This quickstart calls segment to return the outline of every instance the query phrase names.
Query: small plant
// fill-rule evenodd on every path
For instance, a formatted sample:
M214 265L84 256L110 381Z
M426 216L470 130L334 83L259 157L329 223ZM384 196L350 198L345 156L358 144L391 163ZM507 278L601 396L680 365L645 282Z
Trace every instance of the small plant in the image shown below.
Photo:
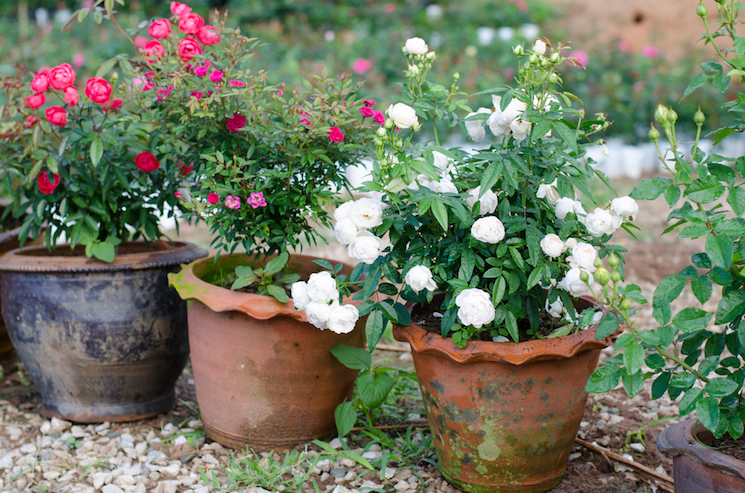
M21 362L16 363L18 377L21 384L27 387L31 386L32 384L31 380L27 377L25 370L25 368Z
M289 300L285 289L280 286L284 285L287 286L296 282L300 279L300 275L293 273L286 273L275 278L275 275L281 272L286 266L289 259L289 254L283 251L280 255L268 261L264 268L253 268L249 266L238 266L235 270L236 279L231 286L231 290L235 290L250 287L256 284L257 294L262 295L270 295L282 303L287 303Z
M263 456L255 452L247 450L241 458L233 456L225 467L223 471L227 477L227 483L220 487L240 488L251 487L263 488L270 491L294 491L300 493L309 480L315 464L322 457L317 457L313 459L308 458L306 451L291 450L286 452L282 459L276 460L272 451Z

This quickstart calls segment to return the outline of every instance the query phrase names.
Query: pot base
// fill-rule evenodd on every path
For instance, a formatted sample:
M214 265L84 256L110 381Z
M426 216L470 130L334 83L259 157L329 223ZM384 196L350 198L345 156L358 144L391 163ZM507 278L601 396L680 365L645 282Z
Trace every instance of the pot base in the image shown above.
M314 435L302 436L296 436L289 438L274 438L262 439L255 437L248 438L244 435L231 433L224 430L220 430L215 427L205 423L205 431L207 436L214 441L229 447L236 449L243 449L247 448L258 451L265 451L281 449L285 450L294 448L299 443L308 443L314 440L320 440L324 441L334 436L335 432Z
M175 393L171 391L160 398L138 403L107 404L89 404L81 405L73 403L42 403L42 414L48 418L56 417L64 420L83 423L128 422L150 418L169 411L175 401Z
M497 483L493 484L487 483L482 483L464 482L448 474L441 470L443 477L452 485L464 491L471 493L542 493L552 489L560 483L564 476L564 472L557 476L553 476L534 483L524 483L520 485L511 485L507 487L502 483Z

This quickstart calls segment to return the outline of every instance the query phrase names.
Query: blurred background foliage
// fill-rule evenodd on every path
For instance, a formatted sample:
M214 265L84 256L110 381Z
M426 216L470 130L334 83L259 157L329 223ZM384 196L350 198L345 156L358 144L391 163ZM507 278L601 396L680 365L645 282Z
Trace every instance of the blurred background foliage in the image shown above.
M254 60L255 66L270 71L273 81L300 87L302 78L326 72L333 75L348 70L365 83L363 94L389 104L406 67L400 51L407 37L421 36L438 55L436 80L447 86L458 71L462 90L470 93L511 82L517 68L511 47L518 44L531 44L536 37L547 37L553 41L571 39L571 33L557 31L553 21L557 13L548 2L517 0L392 0L388 2L375 0L190 0L185 2L209 22L215 9L229 12L231 23L240 27L243 33L266 43ZM619 136L630 142L644 140L657 103L676 104L692 77L699 71L700 53L692 53L689 58L670 62L654 46L642 53L631 53L621 42L609 46L599 45L573 53L587 62L587 69L567 68L563 71L564 89L583 99L588 114L604 111L614 123L604 137ZM78 82L92 75L102 62L121 52L134 53L135 49L107 22L97 26L91 15L81 24L74 22L69 30L59 32L77 8L92 5L93 1L3 0L0 4L0 76L12 72L14 64L27 62L31 71L68 61L78 70ZM138 32L142 43L147 37L147 20L170 15L168 0L128 0L117 16L121 25ZM693 132L692 115L700 105L705 112L711 129L723 123L717 110L727 97L707 85L676 105L681 123L692 121L688 129ZM491 105L488 95L474 98L471 107Z

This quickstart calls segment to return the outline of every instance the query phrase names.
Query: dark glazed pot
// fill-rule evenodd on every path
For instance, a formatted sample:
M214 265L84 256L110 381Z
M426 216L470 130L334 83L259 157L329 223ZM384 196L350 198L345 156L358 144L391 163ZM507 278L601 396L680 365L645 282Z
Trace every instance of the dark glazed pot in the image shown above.
M216 265L211 258L197 261L188 266L177 275L170 275L171 283L189 303L188 313L191 360L200 412L209 437L225 445L238 448L249 447L256 450L288 448L317 439L328 438L336 432L334 413L336 406L351 397L357 372L342 365L330 352L330 348L340 343L358 347L364 347L364 319L359 320L354 330L347 334L337 334L327 330L320 330L308 323L304 312L296 310L291 299L286 305L271 297L233 291L208 283L203 279L214 279L218 272L229 273L238 265L257 265L244 255L223 255ZM304 278L320 269L309 256L292 255L288 266ZM341 272L349 274L351 266Z
M167 274L179 269L181 265L207 255L207 251L187 243L152 243L130 242L120 246L115 260L110 264L86 258L78 247L74 252L62 246L50 253L44 246L12 251L0 258L2 309L9 333L21 361L41 393L44 414L78 422L130 421L152 416L169 410L174 400L174 385L187 361L189 353L186 322L186 305L168 284Z
M394 336L397 340L410 343L416 371L433 435L440 471L450 483L468 492L543 492L557 485L561 480L584 412L586 399L584 388L596 366L601 349L609 346L609 339L596 341L594 328L563 337L530 341L517 344L476 341L469 341L465 349L459 349L451 341L412 324L406 327L394 326Z
M713 435L694 418L671 426L662 431L658 437L657 444L658 450L667 455L673 457L673 476L676 493L741 493L745 491L745 462L700 444L695 437L708 446L713 440Z

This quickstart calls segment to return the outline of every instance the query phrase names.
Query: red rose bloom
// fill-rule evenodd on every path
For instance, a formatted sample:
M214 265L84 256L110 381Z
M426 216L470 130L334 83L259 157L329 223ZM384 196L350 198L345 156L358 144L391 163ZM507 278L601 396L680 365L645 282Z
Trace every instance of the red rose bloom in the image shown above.
M30 84L32 90L37 93L41 93L45 92L48 88L49 84L49 70L43 70L35 75Z
M74 86L70 86L65 89L64 98L65 103L69 104L70 106L74 106L78 103L79 99L79 95L77 90Z
M159 41L155 40L151 40L146 43L141 52L143 56L147 61L152 62L161 58L164 54L164 49L162 45Z
M74 84L76 76L75 72L69 63L64 63L49 70L49 85L56 90L62 90Z
M185 177L191 174L194 165L192 162L189 166L185 165L187 164L181 163L180 170L180 174Z
M185 38L180 42L179 49L179 54L180 58L184 61L190 61L193 57L202 53L202 49L198 41L191 38Z
M167 38L172 34L170 21L166 19L160 19L153 22L150 26L148 32L149 35L154 38Z
M374 114L374 110L368 106L364 106L360 108L360 111L364 118L365 117L372 117Z
M67 113L65 109L61 107L56 106L52 106L46 109L45 114L48 121L52 124L57 125L61 127L67 124Z
M109 101L112 90L112 88L108 81L100 77L94 77L87 80L85 91L86 96L92 101L99 104L103 104Z
M339 127L334 126L336 127L331 127L329 130L329 139L334 142L338 143L343 141L344 140L344 136Z
M240 133L242 128L246 125L247 119L243 116L239 114L235 113L232 118L227 118L226 121L228 130L232 132L236 132Z
M47 172L41 172L37 178L37 182L39 190L44 194L51 194L55 190L58 185L60 181L60 175L55 173L54 177L53 182L49 181Z
M199 41L205 45L213 45L219 43L221 39L218 33L216 28L212 26L206 25L197 32L196 36Z
M179 2L173 1L170 5L170 10L173 15L180 16L191 12L191 8L184 4Z
M135 166L142 171L147 172L151 172L156 170L159 168L160 164L156 157L151 153L146 151L138 154L135 158Z
M195 35L200 31L204 25L204 19L197 14L193 13L182 14L179 18L179 29L186 34Z
M211 192L208 196L207 200L209 204L213 205L217 203L219 200L219 196L217 193L213 192Z
M30 96L26 98L25 103L29 108L33 109L37 109L45 104L46 100L44 93L38 93Z
M110 100L103 104L103 109L107 112L111 111L115 111L121 108L123 104L123 102L120 98L115 100Z

